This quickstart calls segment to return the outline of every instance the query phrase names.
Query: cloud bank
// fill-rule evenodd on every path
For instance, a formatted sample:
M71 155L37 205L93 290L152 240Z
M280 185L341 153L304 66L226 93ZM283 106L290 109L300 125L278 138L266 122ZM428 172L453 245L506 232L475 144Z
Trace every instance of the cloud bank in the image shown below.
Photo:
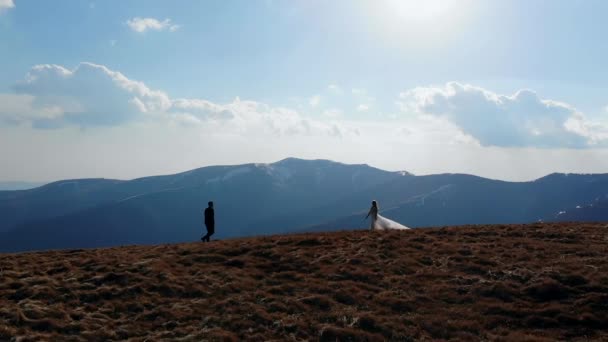
M0 94L0 121L11 125L29 125L36 129L57 129L70 126L81 127L114 127L133 122L154 122L179 126L195 127L206 134L215 134L250 136L306 136L369 139L370 143L396 141L420 144L456 144L490 146L513 148L584 148L604 145L608 140L608 130L605 125L590 121L571 105L541 98L532 90L520 90L511 95L501 95L479 87L452 82L440 87L419 87L401 93L399 102L404 113L384 119L350 121L343 107L327 107L314 116L289 108L272 106L264 103L236 98L230 103L218 103L200 98L173 98L163 91L152 89L142 82L130 78L103 65L85 62L72 69L57 65L39 65L32 67L24 79L15 85L13 94ZM351 110L365 112L371 108L368 104L359 102L364 95L371 103L374 99L362 90L357 90L354 100L360 103ZM309 103L311 107L319 107L320 97L313 97Z
M236 134L311 135L340 136L347 132L346 128L331 122L324 122L307 117L292 109L271 106L260 102L243 100L236 98L232 103L220 104L203 99L171 98L163 91L151 89L142 82L130 79L121 73L101 65L85 62L71 70L59 65L38 65L33 67L22 81L14 86L15 94L0 94L0 120L10 124L28 124L37 129L55 129L73 125L83 128L101 126L118 126L129 122L142 120L157 121L180 125L196 126L207 129L220 129L224 132Z
M479 141L484 146L514 147L567 148L584 148L604 142L608 137L605 127L589 121L574 107L564 103L541 98L532 90L520 90L512 95L501 95L482 88L455 82L451 82L441 87L418 87L400 94L402 108L407 111L413 111L422 115L428 115L448 120Z
M18 95L17 101L19 106L11 111L6 108L0 108L0 113L4 113L13 123L29 122L36 128L56 128L71 124L82 126L115 126L135 119L146 113L162 112L170 107L171 103L167 95L162 92L149 89L145 84L129 79L119 72L113 71L103 66L91 63L82 63L71 71L59 65L35 65L26 76L24 80L13 87Z

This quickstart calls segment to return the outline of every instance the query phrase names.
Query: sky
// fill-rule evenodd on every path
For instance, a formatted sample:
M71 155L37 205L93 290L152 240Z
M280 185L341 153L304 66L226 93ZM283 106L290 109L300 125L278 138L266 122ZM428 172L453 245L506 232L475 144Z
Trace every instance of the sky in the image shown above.
M274 162L287 157L332 160L345 163L363 163L387 170L405 170L418 175L442 173L467 173L497 179L527 182L553 172L582 173L608 173L608 20L608 2L601 0L423 0L335 0L265 0L185 1L146 0L62 1L0 0L0 181L52 181L61 179L102 177L124 179L179 172L208 165Z

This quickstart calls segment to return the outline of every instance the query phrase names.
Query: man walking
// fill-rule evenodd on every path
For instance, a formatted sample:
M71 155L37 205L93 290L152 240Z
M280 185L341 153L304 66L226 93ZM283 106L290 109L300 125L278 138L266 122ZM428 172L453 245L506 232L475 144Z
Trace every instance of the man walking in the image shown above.
M214 219L214 215L213 202L212 201L208 202L208 206L209 207L204 210L204 223L206 227L207 231L207 234L200 239L204 242L210 242L210 238L214 233L215 223Z

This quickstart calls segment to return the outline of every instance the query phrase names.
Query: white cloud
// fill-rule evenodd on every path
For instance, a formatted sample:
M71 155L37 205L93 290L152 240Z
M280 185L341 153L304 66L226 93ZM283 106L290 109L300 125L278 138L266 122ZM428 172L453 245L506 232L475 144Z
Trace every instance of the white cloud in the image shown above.
M352 88L351 91L353 95L366 95L367 93L366 89L360 88Z
M151 89L141 82L133 80L104 66L85 62L70 70L58 65L38 65L33 67L23 80L14 87L16 94L4 94L0 103L0 120L12 124L30 124L36 128L115 126L138 120L166 120L176 123L219 128L237 134L258 132L277 135L337 135L335 126L342 132L354 132L358 127L352 126L350 131L345 129L344 112L338 107L325 109L322 119L312 119L293 109L270 106L260 102L237 99L229 103L222 104L202 99L171 98L163 91ZM589 121L572 106L555 101L541 99L531 90L521 90L510 96L500 95L481 88L451 82L442 87L420 87L401 94L402 109L415 111L425 117L435 117L434 125L443 120L451 124L441 126L443 131L451 133L441 136L448 137L459 130L467 137L457 141L468 144L477 142L483 146L524 147L584 147L603 144L608 138L608 125ZM371 108L369 103L358 103L357 111L367 111ZM311 106L318 106L321 96L315 95L308 101ZM448 138L439 142L448 143L454 139ZM325 122L338 119L342 122Z
M254 135L292 136L296 135L309 136L341 136L342 128L337 125L307 118L298 112L289 108L273 107L266 104L254 101L241 100L237 97L233 102L225 104L217 104L206 100L196 99L178 99L173 101L169 114L174 116L173 118L180 120L186 118L192 123L196 122L203 129L214 127L230 133L250 136Z
M137 17L127 20L126 24L134 31L139 33L143 33L149 30L160 31L167 31L173 32L177 31L180 27L180 25L172 24L171 19L165 19L161 21L157 19L153 18L146 18Z
M143 83L131 80L120 73L109 69L105 66L89 63L82 63L72 70L56 65L35 65L26 76L25 80L17 84L14 88L18 95L31 97L29 112L45 111L52 107L54 114L51 118L47 115L39 116L23 115L15 117L12 121L29 122L36 128L54 128L72 124L80 126L114 126L137 118L146 113L151 114L166 111L171 105L169 98L164 92L151 90ZM6 111L0 107L0 111Z
M587 141L590 146L604 146L608 141L608 122L595 122L587 120L581 115L575 117L568 120L565 124L565 126L567 129L588 139Z
M313 95L309 100L309 105L314 108L315 107L317 107L320 103L321 99L320 95Z
M151 89L141 82L130 79L118 72L101 65L85 62L70 70L58 65L38 65L33 67L22 82L18 83L14 88L17 94L4 94L0 99L0 121L11 124L30 124L35 128L55 129L68 126L88 127L101 126L116 126L135 121L158 121L189 125L197 125L203 130L221 130L226 133L241 134L342 136L343 130L339 125L311 119L292 109L277 107L254 101L247 101L237 98L230 103L220 104L203 99L170 98L165 92Z
M365 104L359 104L357 108L357 111L364 112L369 110L369 106Z
M11 9L15 7L14 1L12 0L0 0L0 13L1 13L6 10Z
M9 94L0 94L0 122L5 122L13 124L18 124L24 121L43 120L53 120L61 117L64 113L64 109L55 105L35 105L36 98L31 95Z
M163 120L184 125L199 125L203 128L221 129L237 134L314 135L343 136L343 132L354 132L360 128L355 125L347 130L343 111L336 108L325 109L322 119L311 119L292 109L272 106L259 102L236 99L229 103L222 104L202 99L171 98L163 91L151 89L143 83L129 78L104 66L91 63L82 63L72 70L56 65L38 65L33 67L23 80L14 87L16 94L5 94L0 97L0 120L12 124L30 124L36 128L116 126L132 121L151 120ZM603 145L608 139L608 125L588 120L572 106L556 101L542 99L531 90L521 90L512 95L500 95L481 88L451 82L442 87L420 87L401 94L402 110L417 112L421 118L434 118L434 125L448 133L440 143L458 143L508 147L578 148ZM355 108L359 111L369 111L370 103L361 103ZM309 104L314 107L319 105L320 95L310 98ZM398 118L384 124L390 125L399 120L417 120L415 116ZM430 127L419 120L411 128ZM463 137L455 140L448 137L457 135ZM340 122L325 122L339 118ZM450 125L437 125L447 121Z
M401 94L401 106L404 111L415 111L421 114L430 115L448 120L456 125L466 133L477 139L482 145L489 146L516 147L542 147L546 148L561 147L579 148L598 143L606 139L606 132L602 125L591 123L578 111L570 105L552 100L542 99L532 90L520 90L512 95L502 95L478 87L452 82L442 87L418 87Z

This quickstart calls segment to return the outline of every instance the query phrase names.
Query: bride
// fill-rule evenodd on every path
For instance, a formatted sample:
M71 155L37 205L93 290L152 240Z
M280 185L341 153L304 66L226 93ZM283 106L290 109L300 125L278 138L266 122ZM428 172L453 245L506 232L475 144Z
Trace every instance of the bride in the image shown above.
M376 201L374 200L370 209L365 219L371 216L371 225L370 229L373 230L399 229L411 229L396 222L386 218L378 214L379 209Z

